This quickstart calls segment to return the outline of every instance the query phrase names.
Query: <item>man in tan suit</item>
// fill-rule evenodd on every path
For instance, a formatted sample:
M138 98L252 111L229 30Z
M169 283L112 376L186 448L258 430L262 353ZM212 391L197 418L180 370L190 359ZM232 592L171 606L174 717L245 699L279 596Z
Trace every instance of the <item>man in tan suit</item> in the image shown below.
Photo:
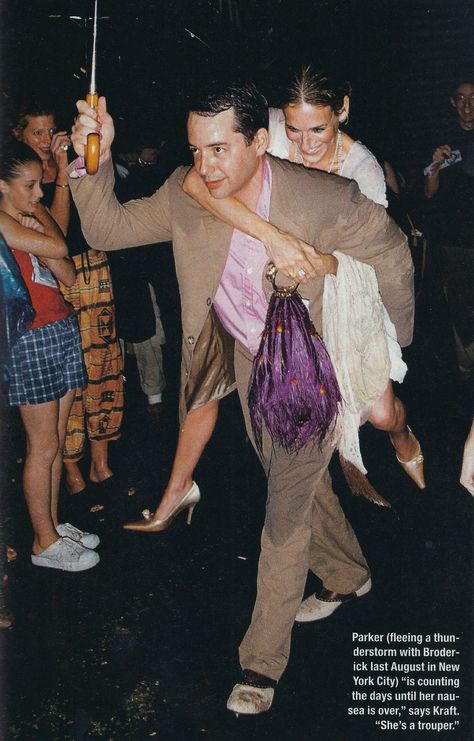
M89 245L108 250L172 240L182 304L183 337L180 412L184 426L207 403L229 394L237 385L248 432L252 439L246 396L256 337L263 329L262 307L268 299L269 289L264 278L266 258L261 242L241 240L242 235L210 215L185 194L181 188L187 168L178 168L161 188L149 198L120 205L113 194L113 173L110 150L114 133L112 120L102 98L97 115L81 100L72 139L77 154L82 154L88 132L101 130L101 164L97 176L85 176L81 159L69 166L71 188ZM381 295L402 346L411 342L413 319L413 266L404 236L386 214L385 209L362 196L355 183L267 156L267 104L252 85L216 87L192 107L188 119L188 138L196 169L214 198L236 197L254 211L267 199L268 219L283 231L290 232L319 250L317 262L318 277L300 288L317 331L321 333L323 276L337 271L338 261L331 253L336 249L375 267ZM328 465L334 449L329 443L304 448L296 455L288 454L264 433L262 461L268 477L268 498L257 581L257 596L251 623L240 646L241 682L235 685L226 706L237 713L259 713L270 709L275 687L286 666L289 657L291 629L301 604L309 568L319 576L325 588L313 601L322 618L346 600L369 592L371 585L369 571L356 538L331 487Z

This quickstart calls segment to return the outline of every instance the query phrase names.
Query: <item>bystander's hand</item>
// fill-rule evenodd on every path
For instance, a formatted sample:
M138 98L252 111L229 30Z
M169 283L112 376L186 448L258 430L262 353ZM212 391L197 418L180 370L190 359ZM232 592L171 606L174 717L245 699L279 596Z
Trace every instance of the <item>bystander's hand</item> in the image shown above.
M445 144L437 147L433 154L432 159L433 163L438 163L439 165L446 159L451 156L452 151L449 145Z
M465 443L460 482L467 490L470 494L474 496L474 419Z
M68 164L67 151L71 143L69 135L64 131L59 131L54 134L51 141L51 152L58 170L58 174L64 172Z
M20 214L19 219L19 223L23 226L34 230L44 234L45 232L44 226L33 216L24 214Z
M444 144L446 145L441 145L434 150L432 157L432 161L435 166L432 170L430 174L425 177L425 185L424 189L426 198L432 198L437 193L439 186L439 180L440 174L439 167L445 159L451 156L452 151L450 145Z

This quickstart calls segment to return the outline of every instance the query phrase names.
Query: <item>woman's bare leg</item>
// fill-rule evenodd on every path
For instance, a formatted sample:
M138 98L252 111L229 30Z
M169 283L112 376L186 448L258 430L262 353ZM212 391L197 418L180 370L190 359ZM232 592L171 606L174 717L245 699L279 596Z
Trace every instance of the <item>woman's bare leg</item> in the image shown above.
M392 381L390 380L383 395L372 407L368 421L376 428L388 432L398 457L402 461L409 461L415 457L418 451L418 443L409 433L406 421L406 411L404 405L399 398L394 395Z
M100 483L113 476L113 472L108 465L108 440L90 440L91 462L89 479L95 483Z
M215 427L218 413L218 401L212 401L202 406L189 412L179 434L176 452L170 477L161 501L153 517L164 519L192 486L194 470Z
M34 538L32 550L35 555L39 554L59 538L51 516L51 500L52 470L53 464L60 452L58 435L59 401L55 400L41 404L20 406L20 412L25 429L27 441L27 449L23 477L23 486L25 498L34 533Z
M67 487L70 494L75 494L81 492L87 487L78 465L77 461L69 461L64 461L64 468Z
M58 452L53 462L51 470L51 517L55 528L58 524L58 518L57 514L60 484L63 464L63 451L66 433L66 428L70 410L74 399L75 390L69 390L59 401L59 407L57 428L58 440Z

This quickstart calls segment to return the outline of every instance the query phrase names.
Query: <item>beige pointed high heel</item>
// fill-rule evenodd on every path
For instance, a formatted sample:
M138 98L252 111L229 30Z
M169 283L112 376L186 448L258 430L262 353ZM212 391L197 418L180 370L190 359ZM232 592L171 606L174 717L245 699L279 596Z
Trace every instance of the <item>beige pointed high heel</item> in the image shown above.
M187 520L187 524L191 525L192 516L195 506L200 500L200 492L197 485L194 481L190 489L165 518L161 519L155 516L145 515L143 519L136 521L124 524L123 528L128 530L140 532L160 532L166 530L171 524L178 514L184 510L188 509Z
M415 441L418 447L418 451L412 459L408 461L402 461L396 453L397 460L407 474L416 484L421 489L425 489L426 485L424 475L424 457L419 443L409 426L407 426L410 438Z

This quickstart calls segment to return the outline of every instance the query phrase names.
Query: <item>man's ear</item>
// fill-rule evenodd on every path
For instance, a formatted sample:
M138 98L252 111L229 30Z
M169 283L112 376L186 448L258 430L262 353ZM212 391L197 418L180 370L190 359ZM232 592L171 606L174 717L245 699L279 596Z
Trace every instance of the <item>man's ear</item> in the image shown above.
M8 184L5 180L1 179L0 180L0 192L2 195L6 193L8 189Z
M455 109L456 105L454 98L451 96L449 97L451 105L452 105Z
M21 141L21 131L18 127L14 127L12 130L12 134L16 139Z
M269 143L269 135L267 129L261 127L256 133L254 138L254 142L256 146L256 152L257 156L262 156L266 151L268 147Z

